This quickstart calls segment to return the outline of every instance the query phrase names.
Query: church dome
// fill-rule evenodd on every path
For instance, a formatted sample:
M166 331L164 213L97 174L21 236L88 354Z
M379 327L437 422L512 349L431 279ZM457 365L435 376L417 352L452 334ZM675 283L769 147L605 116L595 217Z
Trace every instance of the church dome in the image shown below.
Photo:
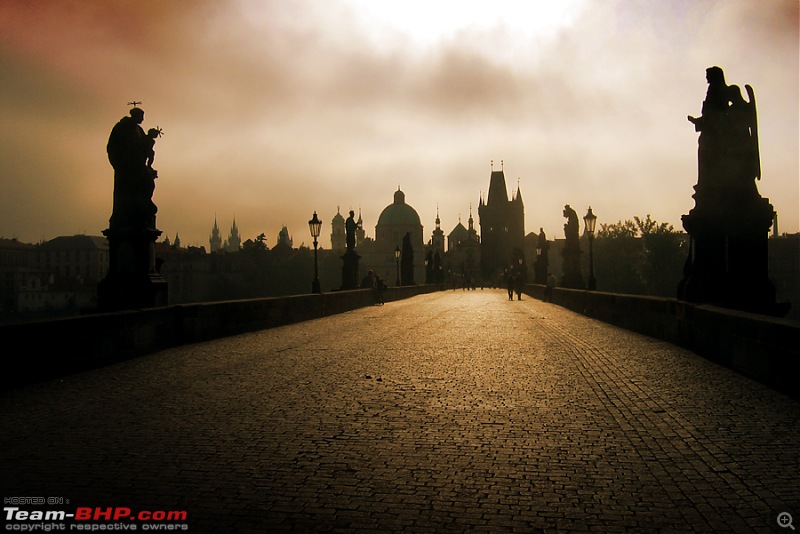
M405 195L399 188L394 194L394 202L385 208L380 214L377 225L380 226L412 226L416 227L421 225L421 221L419 216L415 209L405 203Z

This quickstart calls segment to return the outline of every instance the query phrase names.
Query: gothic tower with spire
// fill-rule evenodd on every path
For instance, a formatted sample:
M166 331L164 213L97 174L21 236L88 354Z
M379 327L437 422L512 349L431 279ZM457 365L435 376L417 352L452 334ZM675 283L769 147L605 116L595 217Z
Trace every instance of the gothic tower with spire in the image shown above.
M219 228L217 222L216 215L215 217L214 226L213 226L210 238L209 237L210 250L212 253L217 252L222 248L222 239L220 235Z
M486 201L481 197L478 209L481 232L481 274L487 281L496 278L507 268L518 268L518 261L524 258L523 248L524 242L524 206L519 188L509 201L502 161L501 170L495 171L492 164L489 189Z
M229 252L236 252L240 250L241 246L241 239L235 218L234 217L229 237L226 241L226 250Z

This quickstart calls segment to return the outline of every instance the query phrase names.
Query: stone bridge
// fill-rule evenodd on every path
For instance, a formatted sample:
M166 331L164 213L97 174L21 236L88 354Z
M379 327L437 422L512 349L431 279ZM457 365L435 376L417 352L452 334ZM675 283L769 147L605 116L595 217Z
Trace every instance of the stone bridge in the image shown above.
M185 518L154 524L203 532L720 532L779 532L778 516L785 511L800 519L800 402L674 345L627 331L533 298L509 301L503 291L457 291L432 293L303 322L165 350L117 364L7 391L0 398L0 453L6 526L36 524L15 514L30 510L100 508L100 517L84 522L63 521L68 531L76 523L122 529L151 524L103 515L107 507L143 511L185 511ZM12 505L11 497L64 498L62 506Z

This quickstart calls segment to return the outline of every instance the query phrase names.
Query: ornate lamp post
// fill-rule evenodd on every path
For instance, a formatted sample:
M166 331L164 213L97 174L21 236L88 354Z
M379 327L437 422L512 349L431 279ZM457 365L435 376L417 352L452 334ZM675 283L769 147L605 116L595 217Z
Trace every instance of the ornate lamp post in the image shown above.
M394 253L396 261L396 269L397 274L396 281L396 286L400 286L400 261L401 251L399 247L400 246L396 246Z
M543 249L540 243L535 249L536 259L534 267L534 273L535 283L540 284L546 283L546 280L543 282L541 274L542 269L541 266Z
M314 253L314 262L315 276L312 285L312 293L321 293L320 282L318 272L318 260L317 253L318 243L317 238L319 237L321 229L322 221L318 219L317 213L315 211L311 220L308 222L311 235L313 237Z
M590 206L587 213L584 217L585 227L589 242L589 265L590 271L588 281L588 290L596 290L596 279L594 274L593 255L593 241L596 222L597 218L593 213Z

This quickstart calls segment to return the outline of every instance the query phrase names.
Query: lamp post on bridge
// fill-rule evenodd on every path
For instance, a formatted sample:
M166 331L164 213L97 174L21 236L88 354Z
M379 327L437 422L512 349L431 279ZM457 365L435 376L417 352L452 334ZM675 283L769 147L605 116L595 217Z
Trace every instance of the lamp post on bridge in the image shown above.
M546 283L546 280L542 281L541 270L542 272L541 266L543 249L541 244L538 244L535 250L536 258L534 269L534 279L535 283L540 284Z
M596 279L594 274L593 249L593 244L594 234L597 217L593 214L591 206L590 206L587 213L584 217L585 227L589 242L589 267L588 290L596 290Z
M312 284L312 293L320 294L321 292L320 282L318 272L318 258L317 254L318 244L317 238L319 237L321 229L322 221L318 219L316 211L314 211L312 219L308 222L311 235L313 237L314 253L314 265L315 275Z

